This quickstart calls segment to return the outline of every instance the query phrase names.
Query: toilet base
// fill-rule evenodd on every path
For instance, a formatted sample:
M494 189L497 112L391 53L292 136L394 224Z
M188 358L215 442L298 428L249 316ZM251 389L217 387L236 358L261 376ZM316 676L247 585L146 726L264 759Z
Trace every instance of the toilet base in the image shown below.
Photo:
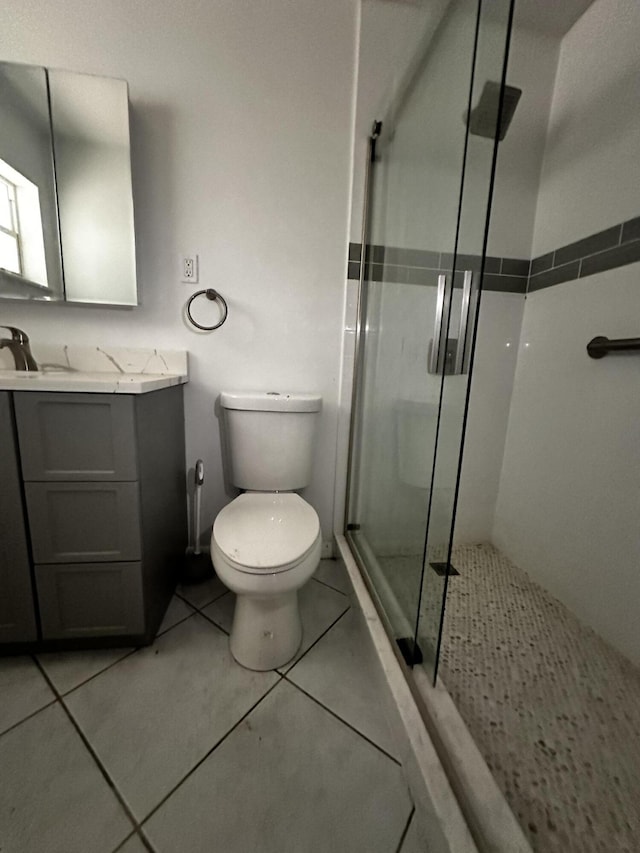
M245 668L257 671L268 671L283 666L294 658L302 642L302 628L298 606L297 589L283 594L264 596L255 596L244 593L237 596L230 640L230 650L235 660Z

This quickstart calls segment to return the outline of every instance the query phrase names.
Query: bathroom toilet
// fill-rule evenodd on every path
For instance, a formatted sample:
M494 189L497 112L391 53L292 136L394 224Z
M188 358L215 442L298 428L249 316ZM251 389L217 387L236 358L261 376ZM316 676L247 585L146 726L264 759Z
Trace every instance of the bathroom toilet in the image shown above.
M317 512L295 492L310 484L316 426L322 400L315 394L251 393L221 393L220 400L223 413L231 483L244 491L220 512L214 522L211 539L211 556L218 578L237 595L230 641L231 654L242 666L254 670L271 670L283 665L294 657L301 644L302 630L296 592L311 578L319 563L321 550L321 533Z

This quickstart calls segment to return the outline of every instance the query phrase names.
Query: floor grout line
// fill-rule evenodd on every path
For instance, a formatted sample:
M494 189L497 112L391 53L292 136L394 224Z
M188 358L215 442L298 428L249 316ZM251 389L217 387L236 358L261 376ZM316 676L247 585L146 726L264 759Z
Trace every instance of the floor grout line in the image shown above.
M343 591L325 581L322 580L316 577L314 577L311 579L334 591L339 593L344 596L348 598L350 594Z
M106 666L102 669L88 677L63 693L58 691L61 698L69 696L73 692L112 668L142 649L145 646L140 646L129 650L121 657ZM46 672L46 668L41 664L43 670ZM73 654L75 650L70 650L69 653ZM89 648L87 651L91 651Z
M149 820L185 782L216 750L256 708L285 678L278 673L278 677L276 681L236 722L225 734L221 736L211 749L200 759L196 763L181 779L153 808L144 818L141 823L141 826L149 821Z
M138 646L129 650L121 657L106 666L64 692L59 694L62 698L66 697L96 678L138 652L147 648L151 648L157 639L166 635L172 630L196 615L199 611L191 606L194 610L190 614L172 625L163 631L156 634L152 642L147 645ZM69 650L70 654L76 651L86 651L85 650ZM85 649L88 651L96 651L91 649Z
M395 853L401 853L402 847L403 845L413 820L415 813L415 804L411 810L406 823L404 829L397 847Z
M32 718L47 708L48 708L55 704L58 700L57 695L54 695L54 698L47 702L46 704L31 712L0 732L0 738L12 731L23 723Z
M42 674L55 694L64 712L79 736L87 750L93 759L104 779L113 792L131 823L136 831L140 830L140 825L121 792L119 790L85 734L67 706L63 698L57 690L37 659L36 664L39 668ZM155 853L152 848L150 853Z
M209 606L213 603L218 600L230 591L226 589L222 592L216 596L212 599L206 602L206 604L199 606L193 603L183 594L182 594L176 590L173 594L184 602L197 611L200 612L204 609Z
M333 627L350 609L351 605L349 603L346 608L320 635L289 667L284 672L282 667L275 670L275 671L284 676L291 672L297 665L317 644Z
M154 639L154 640L168 633L173 629L177 627L191 618L198 613L197 609L192 608L192 612L187 615L171 625L167 628L162 631L158 631ZM153 646L153 643L149 644Z
M295 682L289 679L286 675L282 677L290 684L306 696L363 739L399 767L402 767L401 762L350 723L310 693Z
M197 611L199 615L208 621L208 622L221 631L228 637L230 636L229 632L220 625L210 616L202 611Z
M123 840L111 853L119 853L130 840L134 837L140 839L143 846L150 853L156 853L156 851L147 838L140 827L139 827Z

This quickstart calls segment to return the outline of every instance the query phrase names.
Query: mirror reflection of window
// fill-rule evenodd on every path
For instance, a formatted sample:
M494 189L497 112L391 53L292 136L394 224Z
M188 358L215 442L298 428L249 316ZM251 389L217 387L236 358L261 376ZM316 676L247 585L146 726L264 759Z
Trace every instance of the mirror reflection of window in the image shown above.
M45 68L0 62L0 297L15 299L63 299L62 275L47 80Z
M20 245L20 238L17 213L16 198L16 186L0 176L0 268L22 276L22 267Z
M0 158L0 269L21 277L25 284L36 285L47 288L48 282L43 225L38 187Z

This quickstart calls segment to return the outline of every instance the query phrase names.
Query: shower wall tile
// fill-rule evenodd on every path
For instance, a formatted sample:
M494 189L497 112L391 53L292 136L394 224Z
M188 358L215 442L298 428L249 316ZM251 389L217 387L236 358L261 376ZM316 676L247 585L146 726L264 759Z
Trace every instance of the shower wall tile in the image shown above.
M529 273L530 260L526 259L519 259L503 258L502 261L501 270L500 270L503 275L527 277Z
M407 283L413 284L437 286L438 281L439 271L431 269L408 268Z
M554 266L559 266L609 248L618 245L620 241L622 225L616 225L616 226L594 234L556 250L554 256Z
M555 267L551 269L533 276L529 279L527 292L531 292L557 284L578 278L580 267L580 261L577 260L559 267Z
M484 289L499 292L508 292L525 294L527 289L527 276L497 275L485 274L483 281Z
M580 277L581 278L638 261L638 244L640 240L640 217L636 217L559 248L554 251L532 260L528 288L528 293Z
M360 262L361 258L361 243L349 243L348 261L353 261Z
M394 247L387 247L385 252L384 259L386 263L408 266L440 268L440 254L434 251L413 249L406 249Z
M531 260L530 265L530 274L534 275L551 268L554 262L554 252L551 252Z
M396 247L370 246L367 253L368 259L366 274L370 280L402 284L437 286L438 276L443 273L450 273L453 263L453 254L420 249L408 249ZM487 256L484 265L484 285L485 289L501 292L525 293L530 260ZM462 272L468 269L479 273L482 261L481 255L459 254L456 258L456 287L462 287ZM360 276L360 264L361 246L357 243L349 243L347 274L348 280L357 280Z
M626 338L637 336L640 328L640 291L637 266L627 264L611 271L608 260L607 270L529 293L526 300L493 535L489 540L506 552L523 569L624 654L640 663L640 635L631 602L640 602L638 515L638 454L637 425L640 421L640 399L637 393L638 356L612 355L599 361L587 357L586 346L593 337Z
M499 274L501 271L503 259L499 257L491 256L487 256L485 259L485 273Z
M626 242L630 240L640 239L640 217L637 217L624 223L622 231L622 243Z
M589 257L582 260L580 274L580 278L610 269L626 265L635 262L640 261L640 240L635 240Z
M533 259L486 256L484 264L483 290L524 294L621 266L640 260L640 216L573 242ZM371 264L371 280L419 285L436 286L439 273L451 271L454 257L452 253L375 245L368 247L367 257ZM360 244L349 243L347 279L358 279L360 274ZM461 254L456 255L456 273L469 269L479 273L482 263L481 255ZM461 281L456 281L455 287L461 286Z

